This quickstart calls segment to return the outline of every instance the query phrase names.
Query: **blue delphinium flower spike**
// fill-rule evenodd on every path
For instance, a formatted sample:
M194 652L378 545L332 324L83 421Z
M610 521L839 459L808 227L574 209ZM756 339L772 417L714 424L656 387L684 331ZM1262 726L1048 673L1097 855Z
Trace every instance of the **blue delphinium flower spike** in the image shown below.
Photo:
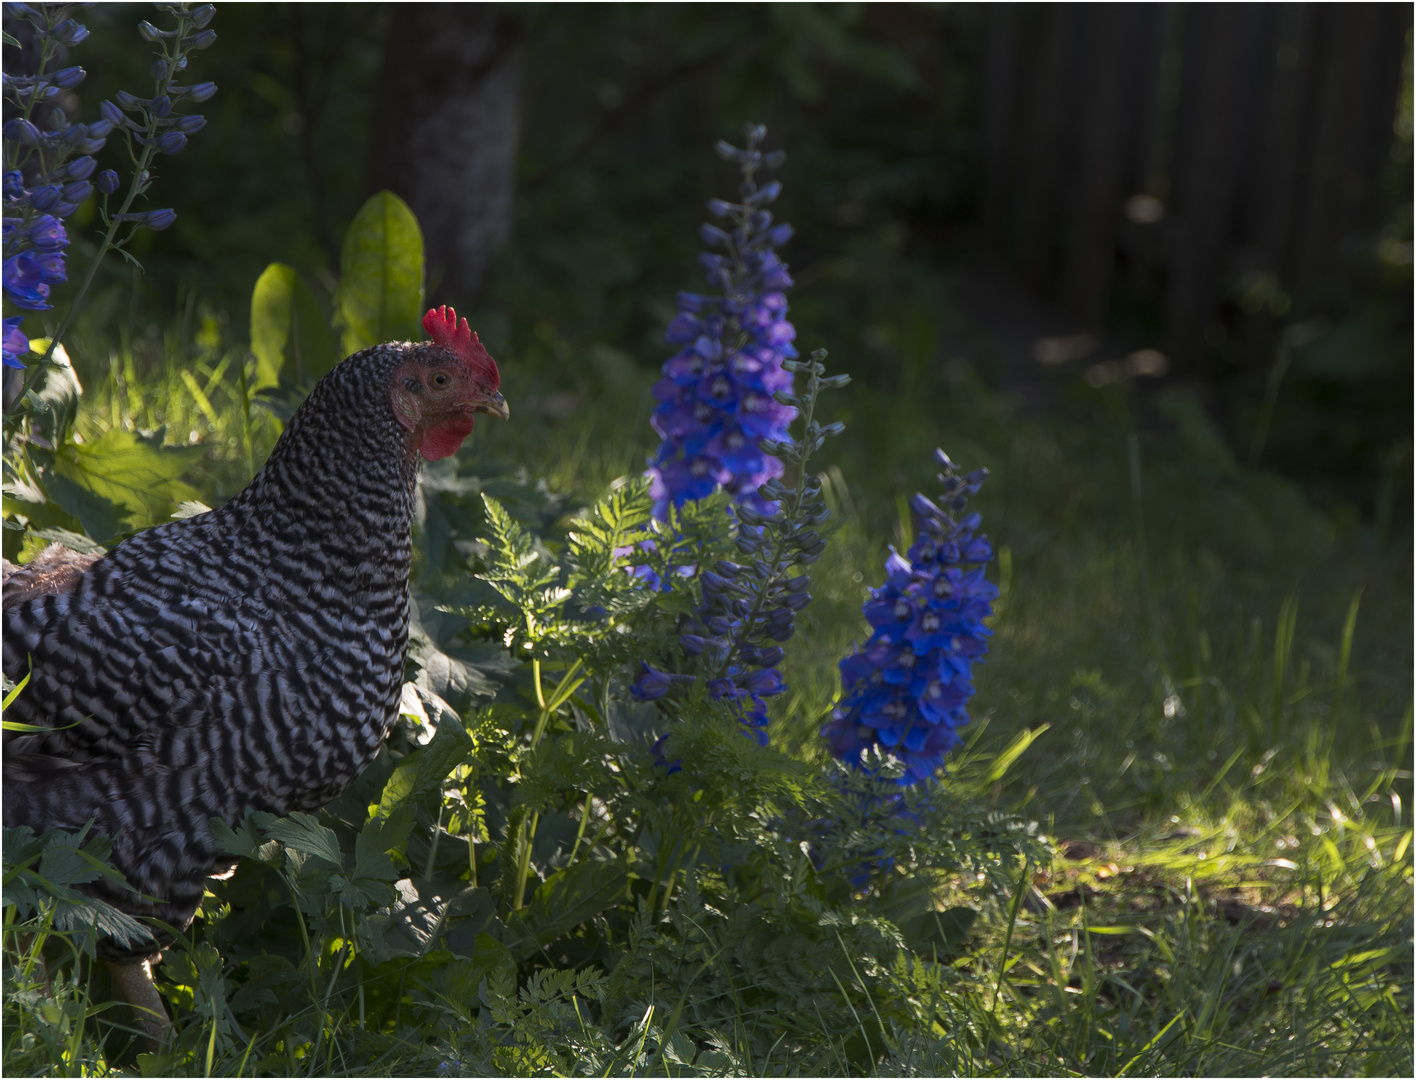
M213 6L163 8L178 19L177 30L161 31L145 22L139 26L146 39L161 45L162 54L151 70L158 94L147 100L122 91L99 105L100 120L92 124L73 123L63 108L47 103L60 92L76 88L87 75L82 67L49 68L60 46L74 46L88 38L88 30L66 14L72 5L5 4L6 15L30 22L41 45L38 69L34 74L3 76L6 112L24 112L5 122L3 293L7 305L27 311L49 311L51 288L66 281L65 251L69 238L63 222L96 192L101 192L100 216L106 225L115 220L157 232L170 226L177 216L171 209L131 211L133 197L145 194L152 181L146 166L154 153L176 154L206 122L200 115L178 114L173 103L206 101L216 92L214 83L181 86L173 80L187 67L189 52L210 46L216 34L204 28L214 15ZM113 170L98 171L96 158L111 134L118 130L146 149L137 157L133 189L123 203L125 211L108 216L107 197L117 193L120 179ZM6 310L4 365L23 368L20 356L29 351L17 317ZM67 319L52 338L50 349L56 348ZM113 239L112 232L99 250L99 258Z
M703 224L699 235L714 251L699 256L714 294L679 293L677 314L668 327L666 339L682 349L665 363L654 393L660 402L651 420L663 441L649 468L656 516L662 518L668 506L704 497L720 486L760 512L771 512L775 506L757 494L762 483L783 474L782 462L760 449L762 439L783 440L796 409L780 404L773 396L792 389L792 377L781 361L797 357L784 289L793 281L774 249L791 238L790 225L773 225L771 212L763 208L777 198L781 185L776 180L760 187L754 177L764 168L776 168L785 156L758 150L766 130L757 124L746 131L745 149L719 143L719 154L737 163L741 169L740 203L710 200L707 209L724 224Z
M984 468L963 476L943 451L935 451L945 492L938 503L918 494L910 501L918 532L906 559L893 551L886 562L886 581L865 604L862 612L875 631L863 647L840 662L843 699L822 731L837 758L857 768L865 767L864 754L873 748L897 758L906 768L900 784L914 784L931 778L943 765L944 757L962 741L957 730L969 722L966 705L973 692L972 665L986 653L990 631L984 624L999 590L985 578L983 565L994 555L986 537L976 534L982 520L977 513L965 514L968 496L977 492L988 473Z

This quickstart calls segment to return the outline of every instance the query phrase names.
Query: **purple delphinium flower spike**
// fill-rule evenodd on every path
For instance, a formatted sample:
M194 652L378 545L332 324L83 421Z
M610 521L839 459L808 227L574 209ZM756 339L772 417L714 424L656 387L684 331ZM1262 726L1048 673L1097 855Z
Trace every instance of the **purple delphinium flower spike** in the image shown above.
M54 99L58 93L79 86L86 74L82 66L50 67L60 45L74 47L90 36L86 27L66 15L72 5L5 4L6 15L31 23L41 47L36 73L4 76L5 112L24 112L2 125L5 144L4 209L3 291L7 305L30 311L50 310L51 287L67 280L64 253L70 239L61 219L68 218L97 191L101 193L100 216L106 226L115 220L157 232L170 226L177 215L170 209L132 211L133 197L145 194L151 182L147 166L154 153L175 154L206 124L202 116L177 112L181 102L202 102L216 93L214 83L181 86L173 80L188 67L188 53L211 45L216 35L205 28L215 13L213 6L163 8L177 20L176 30L162 31L143 21L139 33L160 47L160 58L150 69L158 93L149 100L121 91L99 105L100 120L90 124L75 123ZM109 217L107 197L117 193L120 179L112 169L99 172L96 157L112 133L118 131L139 145L132 191L122 204L129 209ZM17 318L6 311L5 367L23 367L17 350L11 348L11 336L22 337ZM56 349L75 307L81 303L85 285L51 339L50 350ZM110 231L97 252L100 260L110 246L124 246Z
M781 361L797 357L784 289L793 281L774 249L791 237L790 225L772 225L772 214L764 208L781 192L777 180L760 187L753 178L762 168L775 168L784 159L780 153L764 155L758 148L766 130L757 125L748 130L744 150L720 142L719 154L739 164L743 178L739 204L710 199L708 209L724 225L703 224L699 234L714 251L699 256L714 294L679 293L677 315L670 323L665 338L682 349L665 363L654 393L659 402L651 421L663 440L649 470L656 517L663 518L667 507L706 496L721 485L740 502L768 514L776 508L757 493L761 484L783 473L781 461L759 449L762 439L783 440L796 409L777 403L774 393L791 391L793 378Z
M977 492L988 472L983 468L962 477L944 452L936 451L945 493L939 504L917 494L911 504L918 531L906 559L893 552L886 563L887 580L864 605L863 614L875 631L862 648L840 662L843 699L822 731L836 757L853 767L864 768L863 755L873 747L893 756L906 767L899 783L907 785L930 779L943 765L944 757L962 741L956 731L969 722L966 706L974 691L971 666L985 654L991 631L984 625L999 590L985 578L983 565L993 557L987 537L975 535L982 521L977 513L964 515L968 496Z

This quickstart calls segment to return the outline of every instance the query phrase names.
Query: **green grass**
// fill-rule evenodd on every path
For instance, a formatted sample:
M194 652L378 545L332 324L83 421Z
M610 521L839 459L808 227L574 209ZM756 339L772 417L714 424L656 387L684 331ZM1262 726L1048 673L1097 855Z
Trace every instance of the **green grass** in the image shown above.
M1338 531L1288 481L1240 466L1194 402L1181 394L1141 403L1124 388L1070 397L1053 416L1026 416L975 376L948 383L919 363L865 370L840 351L831 360L857 381L825 407L849 426L821 463L838 521L785 664L791 692L774 700L773 743L807 762L825 763L817 730L837 693L835 663L864 631L859 607L890 544L902 544L901 499L931 485L929 451L940 444L966 469L987 464L993 475L975 503L1001 556L989 574L1002 586L991 654L979 670L968 745L955 756L942 796L1035 819L1054 854L1000 892L976 879L938 875L929 882L935 909L970 904L981 913L960 948L932 963L902 953L893 969L866 973L843 943L829 969L843 991L882 978L910 1005L905 1013L854 1007L846 1029L817 1019L807 1001L793 1017L760 1016L749 984L722 1001L701 999L648 964L639 1016L594 1025L579 1017L570 989L526 984L520 1003L443 1002L443 1021L404 1021L360 1043L366 987L331 1004L333 955L312 961L303 999L280 990L281 1031L319 1030L313 1043L235 1025L230 996L247 992L206 942L175 951L160 973L177 1015L179 1043L170 1056L129 1061L88 963L62 964L46 992L34 962L46 936L6 918L7 1074L419 1074L444 1059L438 1025L458 1016L508 1035L505 1049L466 1070L889 1075L1408 1075L1411 1070L1411 572L1409 546L1381 546L1360 526ZM570 508L597 497L614 478L638 470L651 447L649 372L609 346L566 342L545 326L511 327L497 352L514 421L479 426L467 449L568 494ZM89 390L80 428L90 439L109 427L157 428L209 449L188 480L212 503L237 491L276 433L258 409L248 415L239 376L240 345L225 340L220 320L193 307L177 332L124 335L109 354L81 335L74 351ZM707 921L679 938L701 934L702 982L726 979L731 927ZM786 1026L779 1046L759 1037L768 1021Z

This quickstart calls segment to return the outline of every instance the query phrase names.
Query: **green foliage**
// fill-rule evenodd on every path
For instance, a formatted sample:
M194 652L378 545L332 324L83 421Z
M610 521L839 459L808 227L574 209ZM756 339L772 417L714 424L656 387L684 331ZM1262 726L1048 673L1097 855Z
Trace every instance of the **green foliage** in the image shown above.
M343 352L345 356L385 341L417 340L420 336L423 296L423 241L418 222L403 200L386 190L371 197L358 212L346 233L341 255L339 287L334 296L335 321L340 330Z
M121 876L104 862L113 842L107 837L89 838L87 828L75 834L53 830L36 837L28 827L4 829L4 904L14 908L14 917L38 923L40 935L55 932L66 935L90 956L97 935L112 937L125 944L140 944L152 938L145 926L104 901L84 895L75 887L105 877L126 884Z
M251 299L251 349L257 360L255 388L277 385L282 374L297 383L311 382L323 376L338 360L333 336L315 296L292 267L279 262L270 264L257 280Z
M420 339L423 296L423 241L416 218L399 197L385 190L368 199L350 224L343 241L340 280L331 299L333 319L327 319L315 295L294 268L279 262L270 264L257 280L251 299L250 340L256 363L251 389L261 392L261 400L280 420L288 419L316 382L341 358L385 341ZM335 350L337 333L342 353Z
M198 491L182 479L200 453L190 448L167 445L165 428L147 433L112 428L91 439L82 439L74 429L82 390L65 358L47 370L40 392L28 395L18 419L7 417L8 438L5 457L7 528L21 534L29 527L40 540L61 538L56 530L87 537L96 544L111 544L134 531L169 519L180 503L196 499Z

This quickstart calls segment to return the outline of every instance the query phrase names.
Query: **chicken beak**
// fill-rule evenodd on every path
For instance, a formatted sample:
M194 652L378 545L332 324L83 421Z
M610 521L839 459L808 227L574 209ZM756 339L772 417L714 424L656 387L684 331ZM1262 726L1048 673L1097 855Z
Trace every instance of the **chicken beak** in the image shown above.
M475 403L473 407L474 411L487 413L505 420L509 420L509 408L503 396L498 392Z

